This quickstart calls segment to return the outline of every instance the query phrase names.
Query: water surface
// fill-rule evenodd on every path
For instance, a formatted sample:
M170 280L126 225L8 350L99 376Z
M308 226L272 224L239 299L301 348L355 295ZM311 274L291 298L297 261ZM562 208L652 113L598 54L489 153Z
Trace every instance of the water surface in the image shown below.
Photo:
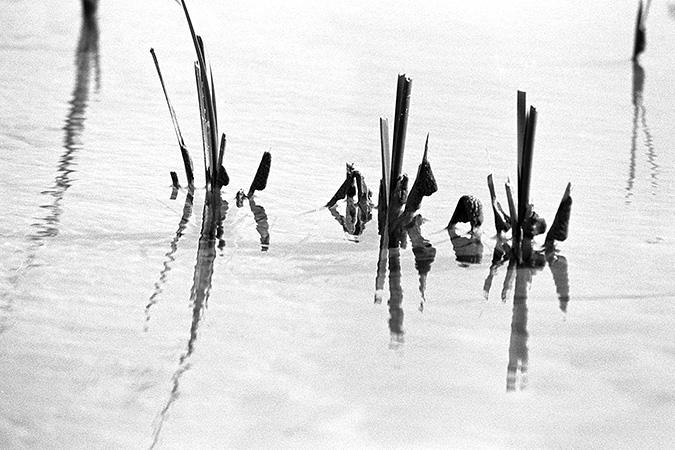
M647 49L635 66L630 59L636 3L537 2L410 3L190 2L190 12L212 60L221 128L229 136L225 159L231 180L218 211L206 197L190 35L180 7L174 1L101 2L96 22L82 22L78 3L2 1L3 6L0 132L0 246L0 448L47 448L669 448L675 411L674 260L673 74L675 30L671 4L653 3L647 22ZM379 244L376 219L368 223L359 243L350 242L324 205L344 180L345 163L354 163L375 192L380 178L379 117L393 117L397 74L413 78L404 171L415 176L427 133L438 192L423 201L421 237L436 250L432 263L421 269L411 245L400 251L400 309L394 317L406 334L391 338L388 279L383 304L373 304ZM445 227L461 194L474 194L488 206L487 174L493 172L501 202L506 205L503 184L516 170L516 90L524 90L539 113L531 193L536 209L550 224L568 181L574 186L570 236L540 270L491 267L496 244L492 215L487 209L481 252L468 263L459 261ZM154 46L180 125L195 162L198 186L193 194L182 188L171 201L170 170L185 178L171 121L149 51ZM248 188L264 150L274 155L268 187L255 197L269 217L270 248L263 253L253 208L235 206L236 190ZM224 211L220 232L203 239L203 218ZM566 274L570 298L560 300L560 279Z

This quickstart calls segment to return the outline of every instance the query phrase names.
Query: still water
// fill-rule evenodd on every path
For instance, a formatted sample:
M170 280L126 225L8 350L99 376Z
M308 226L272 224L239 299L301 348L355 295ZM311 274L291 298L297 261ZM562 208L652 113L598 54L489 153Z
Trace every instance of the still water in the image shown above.
M96 22L82 22L79 2L1 0L0 76L0 448L16 449L519 448L670 448L675 437L675 261L674 188L675 5L654 1L647 20L647 48L636 66L631 61L636 2L529 1L425 2L188 2L212 62L221 130L228 134L225 164L232 182L222 191L224 216L217 243L200 241L203 217L214 212L205 199L201 135L193 70L194 50L182 9L172 0L101 2ZM388 302L373 303L379 241L376 216L357 243L349 241L325 205L345 178L345 163L353 163L376 193L380 175L379 117L393 117L398 73L413 78L404 170L414 178L429 133L429 158L440 190L422 202L423 223L416 237L436 249L432 264L418 265L411 246L400 251L402 302L395 318L405 334L391 334ZM539 113L531 190L536 211L551 223L568 181L574 198L569 237L540 269L508 272L508 264L491 266L496 243L486 178L492 171L501 203L506 205L503 183L516 172L516 90L524 90ZM486 207L481 247L470 259L458 257L445 227L460 195L477 195ZM193 194L182 188L172 200L170 170L185 178L175 135L150 53L155 48L185 140L194 158L198 187ZM267 188L239 209L233 197L251 183L263 151L273 153ZM258 207L269 216L269 250L262 252Z

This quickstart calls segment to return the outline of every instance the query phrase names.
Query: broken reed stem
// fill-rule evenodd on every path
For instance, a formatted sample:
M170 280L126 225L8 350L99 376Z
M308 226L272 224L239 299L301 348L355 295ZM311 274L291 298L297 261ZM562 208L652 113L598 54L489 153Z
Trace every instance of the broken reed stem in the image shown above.
M151 48L150 51L153 58L160 81L170 113L172 121L179 145L186 173L187 180L189 186L193 186L194 184L193 162L186 146L180 130L175 112L169 99L168 95L158 61L154 49Z
M381 147L382 169L383 188L385 193L385 212L388 201L388 197L390 190L390 181L389 177L391 172L391 152L389 142L389 135L388 120L385 118L380 118L380 135Z
M392 150L390 184L390 197L395 189L396 181L401 174L405 145L411 86L413 81L402 73L398 78L397 92L395 113Z
M496 195L493 179L493 175L494 174L490 173L487 178L487 182L489 190L494 218L496 231L499 237L500 233L508 231L511 227L511 223L506 223L506 218L501 206L498 201Z
M198 93L198 97L200 112L200 119L202 131L205 171L205 176L207 188L210 188L212 180L212 158L210 134L210 125L206 116L205 109L206 108L204 94L202 74L199 66L199 62L196 61L194 65Z
M401 73L398 77L398 79L393 138L390 181L388 199L388 211L389 237L388 248L398 247L400 240L396 235L402 231L400 230L391 229L391 226L399 216L401 211L401 205L400 201L393 202L393 197L397 189L398 180L402 172L402 166L405 146L405 142L412 80Z
M209 132L208 136L210 141L211 157L215 167L212 167L212 176L216 177L218 169L216 148L218 148L218 131L215 107L215 99L212 88L212 75L209 62L206 56L205 48L201 36L197 36L197 42L201 51L203 62L200 62L203 95L205 100L205 107L204 111L206 115L206 119L209 124Z
M520 252L521 230L519 226L518 214L515 203L511 185L510 180L507 179L507 182L505 183L505 187L511 220L511 226L513 243L512 246L515 250L519 258Z
M529 113L527 117L523 143L523 152L521 174L521 183L518 194L519 197L518 202L519 212L518 210L519 226L521 226L526 219L526 212L529 205L529 197L530 191L533 156L533 149L537 118L537 112L534 107L530 107Z
M170 171L170 175L172 180L172 185L174 189L179 189L180 187L180 186L177 174L175 171Z
M218 136L217 117L215 107L215 94L213 88L213 79L202 38L195 33L194 29L186 4L184 0L179 0L182 6L184 11L191 35L197 56L197 60L195 66L200 107L200 115L202 119L202 129L204 145L205 159L206 171L207 189L211 190L217 188L219 184L217 180L220 165L218 159L217 151L218 145Z
M390 149L388 119L380 117L380 124L381 158L382 176L379 189L378 206L378 232L380 235L380 249L387 248L388 242L388 209L390 190L391 156ZM382 263L381 259L377 267L379 268Z
M382 299L381 294L384 289L386 274L388 251L388 209L390 189L391 157L391 153L389 141L389 134L388 119L380 117L380 126L381 158L382 174L378 205L378 230L380 234L379 253L375 286L375 295L374 299L375 303L381 303Z
M520 191L521 185L521 175L523 152L523 147L525 130L527 117L526 108L526 93L522 91L517 91L517 186Z

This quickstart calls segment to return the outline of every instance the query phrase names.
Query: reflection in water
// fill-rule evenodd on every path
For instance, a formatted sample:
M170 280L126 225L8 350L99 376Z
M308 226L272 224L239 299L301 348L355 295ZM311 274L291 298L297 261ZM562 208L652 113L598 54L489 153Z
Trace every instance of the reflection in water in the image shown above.
M456 260L464 267L468 267L472 264L481 264L483 251L483 246L480 235L480 232L471 231L462 235L457 234L455 227L451 227L447 229L456 256Z
M256 203L254 191L250 191L249 195L244 194L243 190L240 190L236 196L236 205L238 208L243 207L245 198L249 202L249 206L256 222L256 229L260 236L261 251L266 253L269 249L270 239L268 216L264 208Z
M66 191L72 184L71 175L75 170L73 166L75 162L76 152L83 147L82 135L86 118L85 114L89 99L91 72L95 72L96 90L100 85L100 70L98 44L99 40L99 31L95 9L84 8L75 60L76 70L76 77L75 86L69 104L70 106L63 129L65 133L63 142L64 150L59 161L54 185L41 193L52 197L50 202L41 206L48 212L35 226L37 230L32 239L39 242L46 237L52 237L57 235L61 212L61 202Z
M423 311L424 305L426 299L425 295L427 278L436 255L436 250L430 242L421 235L421 226L424 221L421 215L417 214L407 227L407 231L410 238L415 259L415 266L418 272L419 278L419 290L422 298L420 304L420 311Z
M513 288L514 281L516 274L516 268L518 263L518 259L513 250L512 251L513 253L508 257L509 262L506 275L504 281L501 296L502 302L506 302L509 295ZM485 293L486 300L488 296L488 293Z
M325 206L328 208L331 214L342 227L347 239L354 242L359 242L361 237L365 230L365 226L372 218L372 214L373 204L371 199L372 193L365 183L365 179L359 171L354 169L353 164L346 164L346 179L334 195ZM344 199L346 203L344 216L338 210L337 202Z
M419 277L419 289L422 299L420 303L420 312L424 309L427 277L436 254L436 249L421 235L421 225L425 222L420 214L416 214L420 207L423 197L429 196L436 192L438 188L428 158L428 136L422 161L418 168L417 175L412 187L408 193L408 178L406 174L402 174L397 177L389 195L385 209L382 203L377 207L381 216L378 220L381 235L376 280L375 304L382 302L386 271L386 264L389 263L390 298L388 303L390 315L389 325L391 338L389 347L394 349L403 344L403 311L401 307L403 296L401 281L400 249L407 246L406 235L410 237L415 257L415 264ZM380 202L385 198L383 188L387 183L381 182Z
M629 167L629 172L626 190L626 203L630 203L633 193L636 168L636 160L639 130L641 129L645 139L644 144L647 151L647 158L650 166L651 174L651 184L654 189L658 186L658 180L659 166L656 161L656 155L651 132L646 119L646 110L643 95L645 76L644 68L634 59L633 64L632 99L633 111L633 125L631 141L631 153Z
M546 261L547 261L554 280L559 301L559 307L564 314L567 310L567 306L569 301L569 288L568 265L566 257L559 255L557 250L554 248L546 248Z
M514 391L520 378L520 389L524 389L527 385L528 350L527 313L527 296L534 274L542 270L547 263L553 277L561 311L566 312L569 299L569 283L567 259L559 253L553 242L548 243L542 250L533 249L531 241L527 241L527 248L522 252L526 256L522 263L518 262L518 258L506 239L498 237L489 272L484 284L484 295L487 300L494 277L500 268L508 261L508 266L501 295L502 301L506 301L511 290L514 289L510 343L509 348L509 360L507 368L507 391Z
M27 237L31 242L25 259L9 280L12 285L17 286L23 269L35 267L36 252L43 244L44 239L56 236L59 232L59 225L62 208L61 203L66 191L72 184L71 175L74 171L73 167L77 150L83 148L82 137L84 126L86 109L89 97L91 73L93 68L95 73L96 89L100 84L99 54L98 50L99 32L95 9L83 9L83 14L80 32L75 58L76 73L75 78L75 85L69 103L70 107L65 119L63 144L64 150L58 161L56 178L53 185L41 193L49 199L39 207L45 210L45 215L31 225L36 231ZM6 314L3 313L0 319L0 335L7 328L5 324ZM11 301L2 305L2 309L6 311L11 310Z
M493 279L496 274L498 269L509 259L511 248L506 238L504 238L503 234L498 234L496 243L493 254L492 262L490 267L488 276L485 281L484 286L484 297L487 299L492 285ZM502 299L505 302L506 296L503 292Z
M271 152L264 152L262 159L247 194L241 188L237 193L235 199L235 203L238 208L243 208L244 200L247 199L252 213L256 222L256 229L260 236L261 251L266 253L269 249L270 241L269 224L268 217L264 207L256 203L255 193L266 188L269 174L271 167Z
M162 292L168 273L171 269L171 265L175 259L174 255L178 247L178 242L182 236L192 214L193 206L193 190L190 188L187 192L182 216L175 235L170 244L170 249L165 255L166 258L163 264L163 268L160 272L160 276L154 286L155 289L148 302L145 309L146 317L144 331L148 332L150 317L150 310L154 304L156 304L159 296Z
M192 309L192 317L187 345L185 350L178 359L178 367L172 377L172 386L169 399L158 415L150 448L154 448L158 441L164 421L169 410L178 397L180 389L180 380L182 376L190 367L190 358L194 350L200 324L205 310L207 306L211 288L214 263L217 254L216 243L218 241L218 248L223 248L225 244L222 239L223 229L222 225L228 208L227 202L222 199L219 191L214 192L207 192L204 206L201 232L190 298L190 305Z
M402 308L403 292L401 281L400 247L389 249L388 257L389 267L389 279L390 297L388 302L390 317L389 322L389 326L391 338L390 343L390 348L396 348L404 342L404 334L403 325L404 313Z
M515 293L514 297L509 350L509 361L507 367L507 391L515 391L519 372L521 376L520 388L524 389L527 385L528 350L527 343L528 336L527 327L527 292L532 279L532 270L528 267L518 267L517 272L515 286Z
M404 340L403 320L405 315L402 308L403 292L401 283L402 275L400 257L400 247L392 247L386 253L389 266L389 283L390 297L388 303L390 316L389 320L390 338L390 348L394 349L403 344ZM425 294L428 274L435 259L436 250L430 242L421 235L421 226L424 221L421 215L417 214L401 233L407 233L411 240L413 253L415 257L415 266L418 272L419 280L419 289L421 296L419 311L423 311L426 298ZM406 238L395 238L404 241Z
M255 200L255 196L250 196L248 199L250 208L256 222L256 229L260 236L261 251L265 252L269 250L270 241L269 224L267 215L265 210L262 206L257 204Z

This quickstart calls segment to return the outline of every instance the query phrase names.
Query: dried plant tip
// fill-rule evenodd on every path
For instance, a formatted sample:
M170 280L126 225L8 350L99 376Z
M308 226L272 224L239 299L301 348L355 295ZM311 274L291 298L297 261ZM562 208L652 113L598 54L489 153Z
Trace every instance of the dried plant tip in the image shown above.
M506 232L511 229L511 219L504 211L501 205L497 200L494 186L492 174L489 174L487 178L491 198L491 202L495 220L495 225L497 233Z
M250 187L249 192L249 198L253 193L255 191L263 191L266 187L268 178L271 167L271 152L264 152L259 165L253 181Z
M524 222L522 226L523 234L526 237L531 239L535 236L542 234L546 231L547 224L544 218L540 217L537 213L532 210L530 205L528 208L528 213Z
M326 208L330 208L334 206L338 201L343 199L347 197L348 192L349 188L353 185L353 166L347 164L347 175L345 180L342 185L338 189L334 195L325 206Z
M230 180L225 168L221 165L219 168L217 175L217 179L218 185L222 187L228 185Z
M483 211L482 204L479 199L471 195L464 195L459 199L456 207L447 227L448 229L453 227L458 223L470 223L472 230L474 230L482 225L484 217L483 216Z
M438 188L435 178L432 171L431 166L426 157L419 166L417 176L410 191L406 204L406 212L412 213L420 208L422 200L424 196L429 196L436 192Z
M571 191L571 183L568 183L566 190L561 201L550 229L546 237L546 243L551 244L555 241L565 241L568 236L569 221L570 219L572 202Z

